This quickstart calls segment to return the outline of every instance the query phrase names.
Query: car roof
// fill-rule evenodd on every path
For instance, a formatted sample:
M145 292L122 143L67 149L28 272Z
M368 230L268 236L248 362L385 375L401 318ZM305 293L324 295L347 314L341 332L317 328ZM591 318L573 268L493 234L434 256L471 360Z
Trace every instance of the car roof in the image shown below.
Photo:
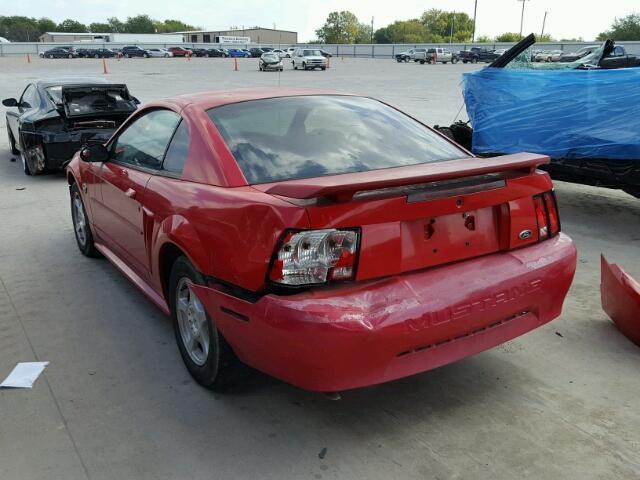
M52 86L66 85L75 84L73 85L84 84L105 84L110 83L106 79L99 77L60 77L58 78L43 79L39 79L35 82L38 88L44 88Z
M265 87L263 88L247 88L231 90L205 92L183 95L165 99L145 105L145 107L154 107L172 105L180 109L189 105L193 105L206 110L220 106L254 100L299 96L326 95L331 95L354 96L351 94L328 89L308 88L288 87L284 88L280 87Z

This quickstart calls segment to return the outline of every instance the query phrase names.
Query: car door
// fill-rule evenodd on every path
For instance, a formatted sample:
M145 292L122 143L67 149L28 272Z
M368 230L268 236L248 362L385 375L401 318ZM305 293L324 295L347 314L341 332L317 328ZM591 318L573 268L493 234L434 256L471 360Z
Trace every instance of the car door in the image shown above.
M139 116L109 143L110 159L102 164L96 172L100 188L100 194L91 205L95 224L101 238L105 239L108 247L112 250L143 278L149 278L149 259L146 248L145 235L145 212L142 208L147 185L152 175L160 169L170 140L180 120L180 116L175 112L164 109L156 109Z
M25 89L20 97L16 111L7 111L7 118L13 137L15 140L19 149L23 148L22 147L20 131L21 120L23 116L38 108L39 106L40 98L35 85L30 83Z

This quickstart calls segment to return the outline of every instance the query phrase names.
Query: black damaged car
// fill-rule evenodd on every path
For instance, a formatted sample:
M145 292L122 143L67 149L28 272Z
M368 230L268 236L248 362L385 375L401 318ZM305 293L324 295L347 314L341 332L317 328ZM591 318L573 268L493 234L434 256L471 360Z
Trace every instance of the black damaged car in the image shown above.
M139 101L130 94L126 85L109 83L103 79L83 78L67 78L54 80L40 80L27 86L19 99L9 98L2 100L3 105L10 108L6 114L6 121L10 147L13 154L20 155L25 175L33 175L63 168L71 159L74 154L85 143L106 141L112 134L137 107Z

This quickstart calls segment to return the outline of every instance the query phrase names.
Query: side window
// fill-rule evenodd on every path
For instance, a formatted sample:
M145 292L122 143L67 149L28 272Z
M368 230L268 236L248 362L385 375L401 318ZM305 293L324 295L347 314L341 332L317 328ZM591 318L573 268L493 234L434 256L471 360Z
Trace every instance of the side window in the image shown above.
M190 139L188 126L185 121L181 121L172 138L166 153L162 166L162 170L179 174L182 173L187 157Z
M141 167L159 170L170 140L180 119L178 114L169 110L154 110L137 119L123 131L115 141L113 147L113 161Z
M20 100L20 107L24 109L28 109L33 108L37 106L39 102L39 97L36 89L34 85L30 83L27 87L23 93Z

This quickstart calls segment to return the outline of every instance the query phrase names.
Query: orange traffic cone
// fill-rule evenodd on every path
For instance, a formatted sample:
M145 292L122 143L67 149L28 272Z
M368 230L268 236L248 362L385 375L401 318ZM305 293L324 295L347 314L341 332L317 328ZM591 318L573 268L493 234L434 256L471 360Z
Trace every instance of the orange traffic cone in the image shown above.
M27 63L31 63L31 61L30 54L27 54Z
M331 68L330 67L331 57L327 57L327 69Z
M238 68L238 64L237 57L234 57L234 71L238 71L239 70Z
M101 59L103 60L103 74L108 74L108 71L106 62L105 58Z

